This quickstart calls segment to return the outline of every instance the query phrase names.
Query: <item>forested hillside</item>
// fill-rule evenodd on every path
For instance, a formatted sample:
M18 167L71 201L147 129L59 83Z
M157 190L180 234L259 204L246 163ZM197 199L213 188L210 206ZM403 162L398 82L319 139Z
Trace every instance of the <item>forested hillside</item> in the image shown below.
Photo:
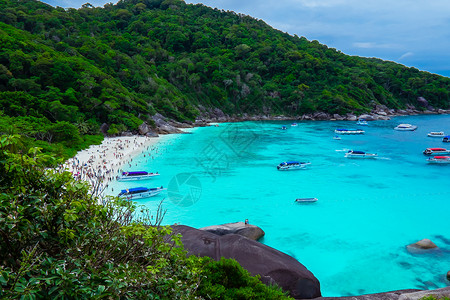
M99 126L104 123L109 124L109 134L136 129L143 121L152 122L150 117L157 112L179 121L192 120L205 108L219 108L229 114L275 114L296 115L318 111L333 113L362 112L370 111L375 104L383 104L393 108L401 108L408 104L415 105L417 97L424 96L433 107L448 108L450 79L386 61L349 56L319 43L302 37L288 35L272 28L259 19L198 5L188 5L179 0L126 0L96 8L88 4L79 9L55 8L34 0L0 0L0 109L4 112L0 124L1 131L14 131L13 127L40 141L79 144L85 134L98 134Z

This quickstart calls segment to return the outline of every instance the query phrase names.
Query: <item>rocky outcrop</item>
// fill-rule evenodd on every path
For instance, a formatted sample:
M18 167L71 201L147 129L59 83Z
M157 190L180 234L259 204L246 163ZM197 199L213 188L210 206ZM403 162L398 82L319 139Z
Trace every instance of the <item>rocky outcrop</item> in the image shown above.
M172 125L167 121L165 117L158 113L151 117L155 121L156 129L157 133L162 134L180 133L184 132Z
M235 259L237 261L253 275L260 275L262 283L269 284L277 284L284 290L289 292L292 297L300 299L309 299L321 296L320 289L320 284L316 277L300 263L295 259L277 250L258 242L236 234L228 234L221 236L205 231L182 225L173 226L174 233L179 233L183 236L181 239L189 255L207 256L212 258L218 260L222 257Z
M237 234L248 238L253 240L257 240L266 234L262 229L257 226L249 224L245 224L244 222L236 222L234 223L229 223L220 225L216 225L200 228L199 230L207 231L220 236L228 234Z
M428 250L433 250L439 249L431 240L427 239L423 239L417 242L406 246L407 250L412 253L423 252L421 251Z
M369 294L357 296L343 297L319 297L314 300L418 300L428 296L432 296L438 299L450 296L450 287L443 288L434 290L425 290L425 291L414 289L403 290L393 291L383 293Z

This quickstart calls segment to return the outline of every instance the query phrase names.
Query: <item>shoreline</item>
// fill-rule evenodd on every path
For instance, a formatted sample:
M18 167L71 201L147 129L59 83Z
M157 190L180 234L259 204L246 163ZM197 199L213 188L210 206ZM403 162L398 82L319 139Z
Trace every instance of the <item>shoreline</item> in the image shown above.
M105 137L101 144L97 145L92 145L88 148L80 151L72 158L68 159L64 164L65 170L71 172L75 179L86 181L91 185L91 190L94 194L99 196L108 186L111 181L122 172L124 167L132 162L135 157L144 152L150 152L156 149L156 145L161 139L161 137L150 137L139 135L132 135L134 136Z

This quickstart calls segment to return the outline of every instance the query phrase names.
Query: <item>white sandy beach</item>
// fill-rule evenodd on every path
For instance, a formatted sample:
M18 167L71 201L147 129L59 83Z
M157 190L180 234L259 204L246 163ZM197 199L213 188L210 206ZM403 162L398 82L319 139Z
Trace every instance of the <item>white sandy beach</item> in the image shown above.
M99 194L108 186L108 182L113 179L130 165L134 157L146 151L154 150L154 145L161 139L158 137L131 136L127 137L106 137L100 145L93 145L86 149L78 152L76 156L66 161L65 165L65 169L70 171L76 179L87 181L92 185L94 194Z

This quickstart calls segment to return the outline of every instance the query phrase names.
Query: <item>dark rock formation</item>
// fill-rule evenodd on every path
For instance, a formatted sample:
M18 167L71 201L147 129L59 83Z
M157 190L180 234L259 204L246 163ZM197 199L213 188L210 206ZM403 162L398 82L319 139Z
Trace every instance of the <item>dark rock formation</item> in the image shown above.
M439 249L431 240L427 239L423 239L417 242L406 246L407 250L411 253L419 253L424 251L435 250Z
M100 127L100 132L104 133L102 134L106 136L107 134L108 129L109 131L109 125L105 123L103 123Z
M327 113L323 112L315 112L312 117L315 120L329 120L330 118L330 117Z
M423 97L418 97L417 100L419 106L424 107L428 107L429 105L428 101Z
M145 122L143 122L138 128L140 136L141 135L146 135L151 129L151 127Z
M450 281L450 271L448 271L446 275L447 280Z
M218 260L222 257L235 259L237 261L253 275L260 274L262 282L266 284L271 284L275 283L285 290L290 292L290 295L295 298L306 299L316 298L321 296L320 289L320 283L310 271L295 259L277 250L270 247L236 234L228 234L223 236L219 236L215 234L183 225L173 226L174 233L180 233L185 248L190 255L207 256L212 258Z
M183 133L184 132L174 126L169 124L169 122L167 122L165 117L158 113L156 114L151 118L155 121L155 122L157 133L162 134L181 133Z
M257 240L266 234L262 229L257 226L249 224L245 224L244 222L236 222L234 223L229 223L220 225L216 225L200 228L198 229L213 233L220 236L228 234L237 234L248 238L253 240Z

